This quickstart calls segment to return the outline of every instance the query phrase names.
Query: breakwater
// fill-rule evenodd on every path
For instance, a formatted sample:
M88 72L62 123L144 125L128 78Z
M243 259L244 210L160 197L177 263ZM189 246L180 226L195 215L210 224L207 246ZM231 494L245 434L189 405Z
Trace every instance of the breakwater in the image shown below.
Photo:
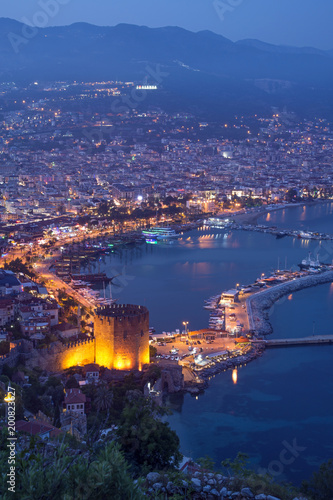
M299 278L280 284L268 289L259 292L249 297L246 302L249 321L250 329L261 335L267 335L272 333L273 331L270 321L270 315L271 309L276 302L285 296L303 289L331 282L333 281L333 269L319 274L310 275Z

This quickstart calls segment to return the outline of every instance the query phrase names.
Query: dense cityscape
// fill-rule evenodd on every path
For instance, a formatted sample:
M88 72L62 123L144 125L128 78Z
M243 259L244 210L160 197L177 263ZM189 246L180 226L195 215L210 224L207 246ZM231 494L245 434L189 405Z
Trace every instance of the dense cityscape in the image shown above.
M235 117L233 123L198 123L195 117L181 112L176 115L169 115L157 109L144 113L125 107L125 111L113 113L116 101L107 99L109 95L117 94L125 102L135 85L130 83L60 84L50 87L41 85L36 82L33 89L2 88L2 99L7 103L2 115L1 178L2 205L1 221L35 221L42 217L52 217L66 214L73 216L94 214L108 202L112 209L122 211L124 207L137 215L146 208L160 208L158 204L172 196L176 205L178 199L186 198L188 210L200 213L217 212L236 201L249 204L278 202L294 195L299 199L328 198L332 195L332 175L330 159L332 152L332 134L329 123L325 120L299 122L292 113L278 112L269 117ZM111 109L109 113L95 111L101 107Z
M144 61L145 77L132 79L40 80L5 78L0 85L0 497L6 499L113 499L333 500L333 462L329 445L317 436L318 428L332 429L327 400L331 390L331 326L333 270L332 230L333 196L333 131L330 119L318 103L318 113L299 113L290 105L293 95L281 99L280 88L289 89L282 79L259 78L256 87L276 98L276 105L258 105L258 115L237 103L234 113L203 113L194 101L190 106L180 98L169 106L170 91L165 70ZM256 50L277 53L288 60L290 54L322 57L315 49L267 48L247 43ZM200 73L191 58L171 62L185 72ZM35 44L50 34L39 29ZM135 284L127 269L141 278ZM316 387L323 380L322 397ZM290 414L283 412L288 403Z

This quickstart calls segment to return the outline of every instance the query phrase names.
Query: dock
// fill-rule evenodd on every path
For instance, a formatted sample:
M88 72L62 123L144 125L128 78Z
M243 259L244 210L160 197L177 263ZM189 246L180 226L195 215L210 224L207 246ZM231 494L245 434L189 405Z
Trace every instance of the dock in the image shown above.
M267 348L280 347L304 346L309 345L316 345L333 344L333 335L316 335L318 336L313 336L301 338L281 339L273 339L262 341Z

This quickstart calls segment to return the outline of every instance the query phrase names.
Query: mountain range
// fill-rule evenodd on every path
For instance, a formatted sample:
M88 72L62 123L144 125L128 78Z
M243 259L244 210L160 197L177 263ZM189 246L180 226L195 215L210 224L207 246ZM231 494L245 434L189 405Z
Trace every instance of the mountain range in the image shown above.
M178 27L150 28L143 26L123 24L112 27L103 27L80 23L62 27L32 28L12 19L0 18L0 81L12 81L24 83L34 81L59 81L70 80L83 81L128 80L156 84L165 91L161 94L162 105L196 111L200 114L211 115L260 112L268 112L273 107L284 107L303 115L333 117L333 51L272 45L256 40L243 40L235 43L222 36L209 31L194 33Z

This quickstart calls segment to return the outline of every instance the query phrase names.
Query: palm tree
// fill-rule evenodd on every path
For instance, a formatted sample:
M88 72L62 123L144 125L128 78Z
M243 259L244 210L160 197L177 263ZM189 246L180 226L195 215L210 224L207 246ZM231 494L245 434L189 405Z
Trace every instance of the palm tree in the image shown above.
M106 384L104 384L99 386L96 395L95 402L97 407L98 413L101 411L105 411L107 412L104 424L104 428L109 418L110 408L112 407L113 399L113 394L112 392Z
M98 411L102 411L110 409L112 405L113 399L113 393L112 393L107 385L104 384L99 386L96 395L95 401Z

